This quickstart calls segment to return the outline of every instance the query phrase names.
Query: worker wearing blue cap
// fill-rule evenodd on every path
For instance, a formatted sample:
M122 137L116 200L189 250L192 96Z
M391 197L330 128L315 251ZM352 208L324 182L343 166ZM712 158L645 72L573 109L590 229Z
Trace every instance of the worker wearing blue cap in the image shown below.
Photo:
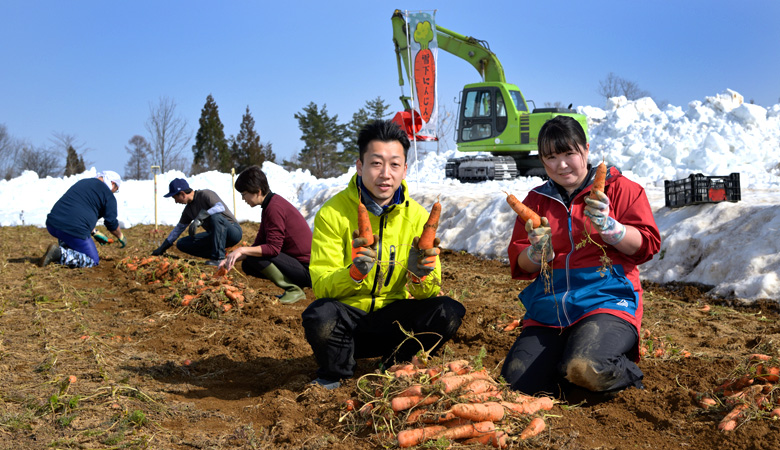
M185 205L179 222L159 247L152 252L152 256L160 256L176 242L177 249L185 253L207 259L206 265L218 266L225 257L225 249L234 246L242 240L242 230L234 215L226 208L225 204L215 192L207 189L197 190L192 190L186 180L181 178L176 178L169 183L169 192L164 197L173 198L176 203ZM181 233L188 228L188 236L178 239ZM197 229L202 226L205 231L198 233Z

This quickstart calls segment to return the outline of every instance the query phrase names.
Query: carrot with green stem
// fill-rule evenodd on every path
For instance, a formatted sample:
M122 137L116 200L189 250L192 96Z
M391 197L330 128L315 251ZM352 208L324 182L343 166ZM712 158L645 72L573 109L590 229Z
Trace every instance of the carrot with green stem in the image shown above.
M436 72L435 61L433 53L429 48L429 43L433 40L434 34L430 20L417 23L412 39L420 44L420 50L416 53L414 63L414 82L417 95L417 99L421 117L424 122L429 122L435 106L435 88Z

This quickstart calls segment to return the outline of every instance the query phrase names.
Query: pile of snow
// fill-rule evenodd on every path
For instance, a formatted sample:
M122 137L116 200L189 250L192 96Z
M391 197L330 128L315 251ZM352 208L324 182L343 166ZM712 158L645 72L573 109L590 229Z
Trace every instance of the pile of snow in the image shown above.
M721 94L690 103L686 109L672 105L660 110L650 98L628 101L624 98L612 98L604 109L587 106L577 109L588 116L592 161L604 160L619 167L623 173L646 188L662 237L662 251L642 267L642 277L656 282L697 282L714 286L712 294L751 300L762 298L780 299L780 208L780 104L767 108L744 103L741 95L728 89ZM507 191L522 199L530 189L542 183L540 177L466 184L443 177L446 158L463 155L452 149L441 154L427 153L409 164L408 182L413 197L428 209L438 197L443 207L439 231L443 247L487 258L508 260L506 249L516 217L505 201ZM40 179L31 171L9 181L0 181L0 226L28 225L45 226L46 215L62 193L77 180L96 175L94 169L73 177ZM183 207L164 197L169 181L184 174L172 171L157 176L157 189L153 181L125 181L117 195L121 227L126 228L139 224L175 225ZM321 203L346 186L355 169L337 178L317 179L307 171L287 171L272 162L263 165L273 191L296 205L311 225ZM694 173L723 176L736 172L740 173L741 201L665 208L664 180L680 180ZM249 208L233 191L231 175L210 172L186 178L193 189L214 189L241 221L260 221L260 208Z

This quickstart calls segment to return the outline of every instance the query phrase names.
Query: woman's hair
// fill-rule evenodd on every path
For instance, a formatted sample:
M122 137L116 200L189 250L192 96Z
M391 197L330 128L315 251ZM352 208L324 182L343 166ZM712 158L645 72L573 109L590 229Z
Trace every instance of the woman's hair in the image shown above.
M264 196L268 194L270 190L266 175L264 173L259 166L254 165L247 168L240 173L235 182L235 188L237 191L242 193L247 192L254 194L260 193Z
M539 158L541 159L551 155L565 153L572 150L580 153L586 148L587 142L587 138L583 129L579 122L569 116L556 116L545 123L542 127L539 133L538 140Z

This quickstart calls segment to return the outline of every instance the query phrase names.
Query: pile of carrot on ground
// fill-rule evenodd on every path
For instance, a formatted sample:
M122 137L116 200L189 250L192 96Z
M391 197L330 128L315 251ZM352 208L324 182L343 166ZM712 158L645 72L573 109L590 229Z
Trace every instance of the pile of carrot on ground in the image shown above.
M532 439L546 428L543 412L552 409L554 402L551 397L531 397L511 390L504 384L497 382L487 370L464 360L424 364L415 359L413 364L396 365L383 372L364 375L357 381L357 397L347 400L344 414L340 420L349 431L357 433L369 432L385 447L395 445L402 448L412 447L431 441L438 441L445 445L454 442L466 444L478 443L504 449L514 440Z
M698 406L720 418L718 429L725 431L731 431L750 420L769 419L780 419L780 388L777 383L780 378L780 359L764 354L755 353L750 355L718 386L710 393L692 393L693 400Z
M138 281L146 284L168 289L172 292L162 297L175 307L182 306L208 317L215 317L228 312L234 308L241 309L247 300L245 296L255 294L252 290L247 288L245 284L235 281L224 269L203 271L199 265L165 257L146 256L148 257L130 257L122 259L118 264L119 268L128 272Z

